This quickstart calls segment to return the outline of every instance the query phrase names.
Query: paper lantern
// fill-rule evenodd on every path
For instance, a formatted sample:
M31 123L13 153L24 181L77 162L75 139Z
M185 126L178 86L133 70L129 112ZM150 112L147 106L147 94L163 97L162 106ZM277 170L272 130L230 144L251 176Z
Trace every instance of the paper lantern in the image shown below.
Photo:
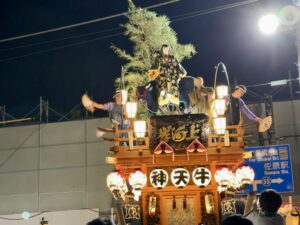
M135 102L127 102L126 105L126 111L128 118L135 118L137 111L137 103Z
M213 121L214 129L217 134L220 135L224 134L226 129L226 118L224 117L216 117L218 118L214 118Z
M136 170L130 174L129 179L129 183L133 188L135 190L139 190L143 188L146 184L147 180L147 178L143 172L139 170Z
M142 121L142 120L140 121L134 121L134 131L137 138L143 138L145 136L146 132L146 121Z
M227 188L229 183L231 179L234 179L232 171L226 167L221 167L217 169L215 175L215 180L218 184L218 185L222 187Z
M226 103L225 99L215 99L214 102L214 110L217 116L221 116L224 115L224 114L226 110Z
M120 190L123 185L124 187L125 180L119 171L113 171L115 172L111 172L107 177L107 186L111 192L118 191Z
M253 182L255 176L255 172L254 172L253 168L245 164L244 164L240 166L236 169L235 176L236 174L236 179L241 185L245 185L250 184Z
M223 98L228 95L228 86L224 85L220 85L216 87L216 90L217 98L221 99L222 98Z

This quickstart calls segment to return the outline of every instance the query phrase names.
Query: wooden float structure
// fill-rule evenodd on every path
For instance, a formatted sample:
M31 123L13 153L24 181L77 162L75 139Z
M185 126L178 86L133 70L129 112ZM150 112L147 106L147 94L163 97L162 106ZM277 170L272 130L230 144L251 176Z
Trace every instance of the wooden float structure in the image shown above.
M161 116L147 119L147 128L146 135L141 138L136 138L133 129L123 130L119 130L116 124L113 130L113 138L105 140L113 141L114 145L110 150L112 154L106 159L107 163L113 164L116 170L121 171L127 179L130 173L135 170L140 170L146 175L148 180L142 191L140 202L143 224L147 225L162 224L160 225L177 224L196 224L215 225L220 224L220 203L221 199L218 189L218 185L213 176L218 168L225 166L233 170L239 166L243 161L244 157L244 130L241 125L233 126L227 126L226 131L224 135L218 135L208 131L203 139L203 126L198 133L198 138L205 147L207 151L199 152L189 152L185 149L194 137L191 137L191 128L197 119L203 115L198 115L179 115ZM210 183L203 187L199 187L190 179L188 183L185 187L179 188L173 185L169 179L167 185L163 188L158 189L152 186L149 180L150 172L157 168L161 168L169 174L176 168L185 168L191 175L193 171L198 166L204 167L210 170L212 177ZM185 125L185 140L182 140L184 144L179 141L172 140L172 135L167 135L165 131L163 135L159 134L160 131L169 127L173 131L179 128L177 122ZM154 150L158 143L163 140L172 146L173 150L172 154L155 154ZM212 211L208 213L206 194L211 196ZM150 203L155 197L155 207L150 213ZM169 140L160 139L168 136ZM205 129L212 130L211 126ZM164 128L158 125L163 124ZM160 121L165 119L165 123ZM188 135L190 140L186 140ZM193 136L197 137L194 132ZM190 127L186 126L190 123ZM125 147L122 143L126 143Z

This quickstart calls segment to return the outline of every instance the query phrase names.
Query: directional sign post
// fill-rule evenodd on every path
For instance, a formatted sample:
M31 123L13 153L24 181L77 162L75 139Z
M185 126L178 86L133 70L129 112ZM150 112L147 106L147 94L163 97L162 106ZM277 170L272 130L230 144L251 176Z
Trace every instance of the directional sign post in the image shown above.
M245 159L245 162L254 169L255 173L255 179L252 185L250 185L244 190L242 192L254 191L259 193L265 189L273 189L281 193L289 192L293 192L294 190L291 159L290 150L290 145L285 144L283 145L266 146L254 147L250 147L245 149L245 151L250 151L254 153L252 158Z

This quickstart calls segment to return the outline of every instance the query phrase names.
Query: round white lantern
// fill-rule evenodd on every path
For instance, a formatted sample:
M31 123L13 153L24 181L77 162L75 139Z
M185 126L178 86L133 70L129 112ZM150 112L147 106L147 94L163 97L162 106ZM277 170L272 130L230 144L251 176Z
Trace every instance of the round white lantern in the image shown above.
M139 190L143 188L146 184L147 180L147 178L143 172L139 170L136 170L130 174L129 179L129 183L133 188L135 190Z
M228 189L232 191L236 191L240 190L241 186L241 183L237 180L235 175L233 173L233 178L229 181L228 185Z
M118 191L120 190L123 185L124 187L124 182L126 186L126 184L125 180L119 171L113 171L115 172L111 172L107 177L107 186L111 192Z
M234 179L232 171L226 167L221 167L217 169L215 175L215 180L218 184L220 186L224 188L228 187L228 185L231 179Z
M255 176L255 172L254 172L253 168L245 164L244 164L240 166L236 169L236 173L235 171L237 181L242 185L244 185L251 184L253 181Z

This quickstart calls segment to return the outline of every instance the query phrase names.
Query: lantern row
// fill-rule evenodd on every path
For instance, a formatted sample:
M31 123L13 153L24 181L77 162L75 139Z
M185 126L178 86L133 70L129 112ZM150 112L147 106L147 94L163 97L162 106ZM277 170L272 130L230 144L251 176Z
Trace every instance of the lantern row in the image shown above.
M242 189L246 185L251 184L255 177L255 173L253 169L249 166L244 163L237 168L235 172L226 167L219 167L216 171L214 178L218 185L218 189L220 192L225 191L228 189L234 190L238 190ZM205 167L196 167L192 173L192 177L194 184L200 187L204 187L208 185L211 181L212 174L209 169ZM169 180L169 176L166 170L162 169L153 169L150 174L150 182L152 186L158 189L164 188L168 184ZM183 168L177 168L172 171L170 176L171 178L171 183L175 186L179 188L186 187L190 180L190 175L189 171Z
M221 167L217 168L214 178L218 186L219 192L225 191L229 189L236 191L242 189L246 185L250 184L254 181L255 174L254 170L250 166L243 164L237 168L235 172L226 167ZM123 197L128 190L125 177L120 171L114 171L107 176L107 186L113 194L116 199ZM137 200L141 194L141 189L146 185L147 181L147 177L143 172L139 170L135 170L130 174L129 179L129 183L132 187L132 190ZM150 182L153 187L160 189L166 187L169 181L169 176L167 171L163 169L158 168L151 171L149 177ZM211 172L208 168L204 167L198 167L193 170L192 175L192 179L195 185L200 187L204 187L208 185L211 181L212 176ZM190 174L188 170L184 168L177 168L172 171L170 176L171 178L171 182L174 186L179 188L183 188L189 184L190 178Z

